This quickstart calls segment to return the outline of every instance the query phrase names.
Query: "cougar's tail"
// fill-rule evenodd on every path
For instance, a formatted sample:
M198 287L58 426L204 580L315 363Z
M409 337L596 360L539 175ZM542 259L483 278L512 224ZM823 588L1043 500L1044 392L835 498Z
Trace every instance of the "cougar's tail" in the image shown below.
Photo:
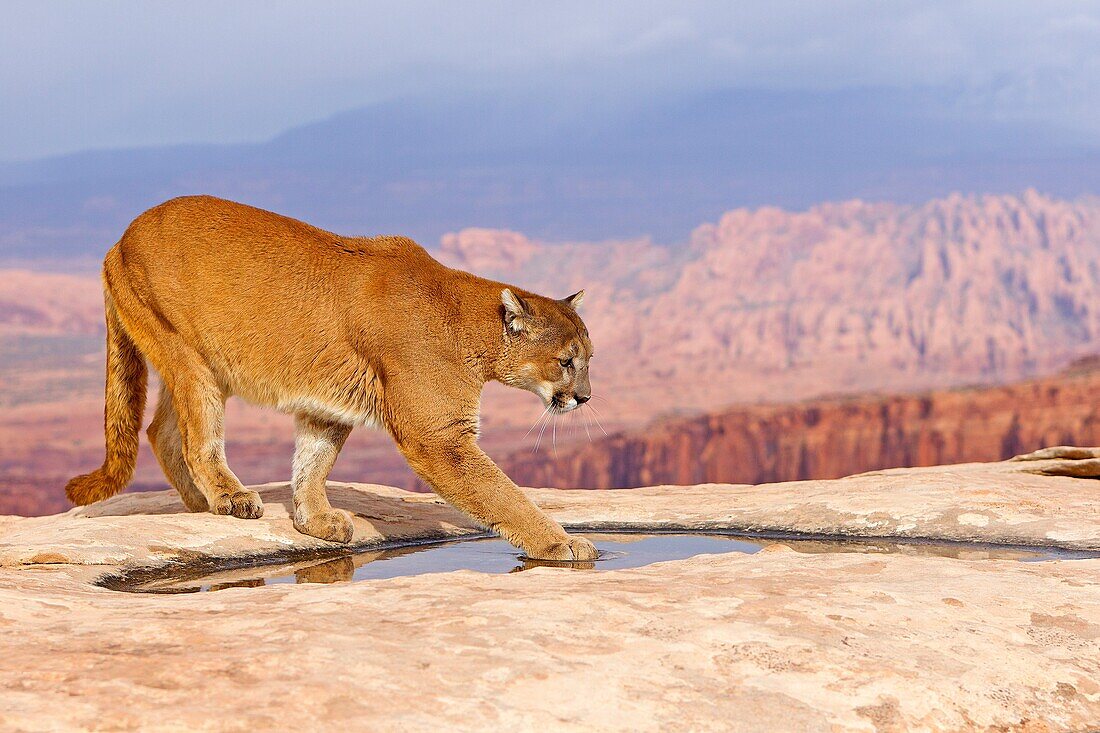
M124 489L133 476L137 455L146 397L147 370L144 357L122 324L109 289L105 288L106 341L107 345L104 428L105 432L106 456L103 464L98 470L70 479L65 489L67 497L75 504L85 505L113 496Z

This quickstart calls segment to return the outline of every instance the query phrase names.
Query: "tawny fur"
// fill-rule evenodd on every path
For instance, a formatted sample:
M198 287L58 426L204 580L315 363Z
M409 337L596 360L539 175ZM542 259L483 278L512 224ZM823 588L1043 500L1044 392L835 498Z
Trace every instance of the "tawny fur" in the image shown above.
M477 446L480 394L485 381L495 380L539 394L550 410L571 410L588 398L591 342L576 309L583 293L558 301L445 267L414 242L402 237L345 238L273 213L210 197L186 197L166 202L140 215L106 256L103 272L107 326L106 459L100 470L72 479L65 489L72 502L85 505L119 493L132 478L145 399L147 358L160 375L164 387L148 434L161 467L189 509L254 519L263 513L261 497L243 486L224 461L223 402L233 394L253 403L295 413L297 434L292 476L295 527L307 534L338 542L350 542L353 527L347 513L332 508L325 494L325 480L351 428L362 423L386 428L413 469L443 497L535 558L591 560L597 553L589 541L568 535L529 500Z

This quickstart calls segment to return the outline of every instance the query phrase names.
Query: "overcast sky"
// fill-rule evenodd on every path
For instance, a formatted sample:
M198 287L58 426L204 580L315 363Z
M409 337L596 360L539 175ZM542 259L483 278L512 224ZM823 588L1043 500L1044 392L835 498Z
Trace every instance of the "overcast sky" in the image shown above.
M207 2L5 2L0 10L0 159L22 159L82 149L185 142L260 141L293 126L380 99L448 90L578 90L626 97L733 87L822 90L861 86L940 87L956 91L984 115L1033 119L1100 138L1100 3L1008 0L986 2L878 0L782 2L474 2Z

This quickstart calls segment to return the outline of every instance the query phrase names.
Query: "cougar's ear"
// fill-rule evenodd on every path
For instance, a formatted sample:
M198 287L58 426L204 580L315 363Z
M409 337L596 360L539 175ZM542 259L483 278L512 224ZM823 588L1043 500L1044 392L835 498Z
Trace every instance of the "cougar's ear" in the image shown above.
M586 292L583 289L565 298L560 301L577 311L582 303Z
M510 331L518 333L529 327L529 323L532 313L528 304L519 296L506 287L501 293L501 300L503 307L504 321Z

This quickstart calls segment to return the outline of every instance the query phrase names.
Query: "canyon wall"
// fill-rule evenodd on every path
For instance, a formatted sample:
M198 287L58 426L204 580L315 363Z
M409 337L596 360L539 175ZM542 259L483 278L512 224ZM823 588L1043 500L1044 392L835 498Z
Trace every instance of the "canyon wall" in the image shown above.
M839 477L880 468L999 460L1040 447L1061 444L1100 445L1100 372L1091 370L1097 365L1091 360L1058 377L999 387L952 390L905 396L865 396L819 400L793 404L742 406L690 418L659 421L645 428L606 437L539 456L524 450L502 461L502 467L521 485L566 488L619 488L661 484L756 483Z

